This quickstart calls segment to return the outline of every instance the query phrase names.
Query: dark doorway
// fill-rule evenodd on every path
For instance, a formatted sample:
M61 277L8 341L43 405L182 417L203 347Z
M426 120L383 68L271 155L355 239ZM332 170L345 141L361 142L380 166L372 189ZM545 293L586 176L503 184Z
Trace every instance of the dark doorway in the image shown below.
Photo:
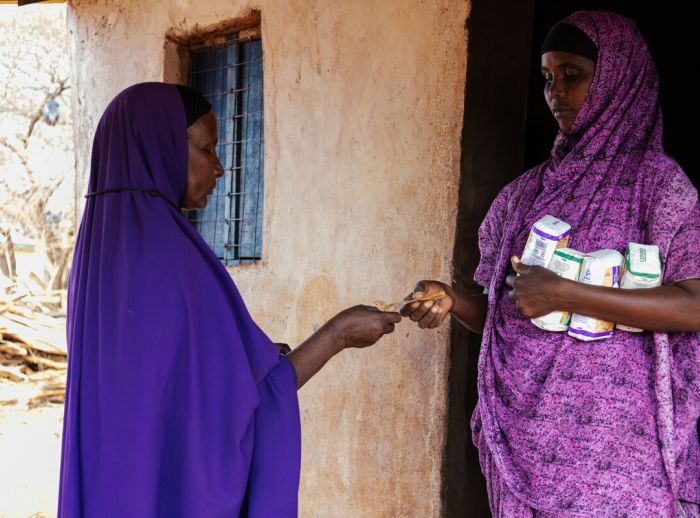
M477 230L493 199L503 186L522 172L524 139L529 77L533 0L473 0L467 25L468 39L468 58L462 140L461 173L454 258L454 287L465 293L483 290L471 280L479 260ZM469 421L477 401L477 366L481 337L470 332L453 320L451 340L448 409L449 418L445 451L443 506L443 517L487 517L489 513L485 482L480 469L477 452L472 443Z
M660 74L660 98L664 119L664 145L667 153L676 159L696 186L700 186L700 146L693 141L696 137L695 123L700 117L700 103L696 98L692 75L700 46L696 38L694 25L700 17L700 5L691 2L651 0L618 1L612 0L472 0L468 23L468 59L462 140L461 175L454 256L454 286L466 292L478 289L471 279L479 258L477 236L478 227L494 197L503 186L523 172L547 158L556 132L556 125L543 99L539 49L548 30L554 23L577 10L604 9L618 12L635 20L649 45ZM451 345L447 442L445 448L443 515L447 517L489 517L485 484L471 438L469 419L477 401L476 386L480 336L472 334L453 321Z

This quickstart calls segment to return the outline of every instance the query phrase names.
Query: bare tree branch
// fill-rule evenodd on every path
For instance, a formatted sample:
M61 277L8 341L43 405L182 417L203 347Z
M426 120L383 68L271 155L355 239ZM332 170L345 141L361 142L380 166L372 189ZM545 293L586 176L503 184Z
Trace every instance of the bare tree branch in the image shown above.
M73 194L74 169L70 125L71 117L66 102L55 127L41 124L47 104L61 96L67 101L69 96L68 60L65 19L65 7L49 7L16 16L10 15L0 17L0 93L4 101L0 106L0 118L5 132L0 138L0 219L2 226L35 240L46 257L43 275L45 282L51 281L55 287L64 287L68 269L74 223ZM58 193L66 195L62 200Z
M41 118L43 113L43 109L49 101L56 98L62 94L65 90L69 88L68 82L68 78L63 78L58 81L58 88L53 92L47 94L42 104L32 115L27 133L24 139L24 147L27 148L33 131L36 124Z

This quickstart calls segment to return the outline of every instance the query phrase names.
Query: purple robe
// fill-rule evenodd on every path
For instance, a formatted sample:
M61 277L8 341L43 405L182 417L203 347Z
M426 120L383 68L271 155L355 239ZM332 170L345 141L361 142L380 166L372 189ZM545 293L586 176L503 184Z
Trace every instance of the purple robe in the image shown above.
M58 516L98 518L292 517L296 516L300 461L300 426L294 368L252 320L228 272L177 207L185 195L187 176L187 141L185 112L175 86L158 83L144 83L127 88L110 103L99 123L93 143L89 192L128 187L158 190L163 197L132 191L106 193L88 198L78 236L69 286L68 329L69 364L64 426Z
M700 412L700 335L696 333L629 333L617 331L611 339L584 343L561 333L542 331L519 313L503 282L511 271L509 258L522 253L531 225L548 213L573 225L569 246L585 253L606 248L623 251L630 241L659 245L665 266L664 285L700 277L700 214L697 192L679 166L662 149L662 117L658 102L658 76L644 39L632 22L618 15L596 11L576 13L565 20L583 30L600 49L594 79L570 133L557 135L551 159L514 180L496 198L479 231L481 258L474 280L489 288L489 305L479 361L478 391L479 401L471 423L495 516L673 516L678 513L696 514L700 500L700 459L696 426Z

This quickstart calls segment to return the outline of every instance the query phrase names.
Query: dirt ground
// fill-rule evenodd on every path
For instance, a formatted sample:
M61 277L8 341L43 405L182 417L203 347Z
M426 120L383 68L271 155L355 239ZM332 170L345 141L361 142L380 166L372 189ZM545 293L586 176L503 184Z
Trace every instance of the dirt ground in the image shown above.
M61 437L63 418L63 404L45 402L37 407L31 400L49 384L65 382L65 373L48 373L46 379L17 383L0 380L0 518L51 518L56 516L60 458Z

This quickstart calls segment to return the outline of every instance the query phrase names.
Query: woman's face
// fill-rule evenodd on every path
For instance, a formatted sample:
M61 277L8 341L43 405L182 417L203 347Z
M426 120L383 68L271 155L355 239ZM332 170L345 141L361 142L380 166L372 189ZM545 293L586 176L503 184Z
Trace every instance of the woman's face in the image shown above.
M594 77L596 62L576 54L565 52L554 51L544 53L541 58L541 70L545 80L544 93L546 101L560 128L565 133L569 133L592 82Z
M188 155L187 188L182 205L183 209L201 209L207 206L208 197L214 190L216 186L216 180L224 175L224 171L216 153L216 145L218 141L216 116L210 111L187 129L188 137Z

